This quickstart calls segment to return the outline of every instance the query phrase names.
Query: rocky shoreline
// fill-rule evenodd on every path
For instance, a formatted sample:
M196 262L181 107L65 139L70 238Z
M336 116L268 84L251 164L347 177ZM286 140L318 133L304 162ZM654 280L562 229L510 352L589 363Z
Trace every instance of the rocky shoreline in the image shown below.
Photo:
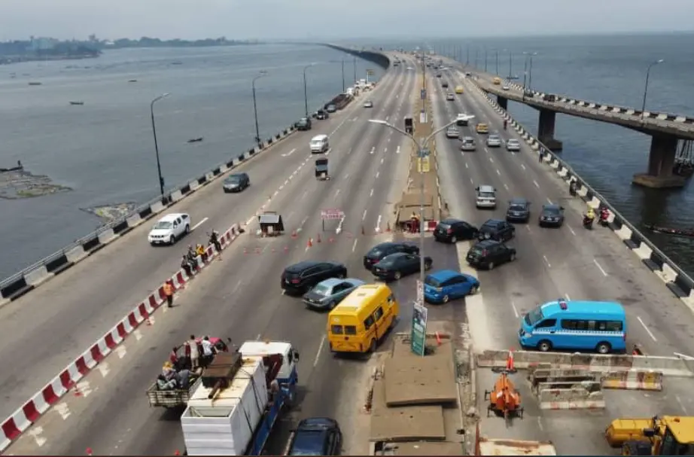
M0 198L14 200L14 199L33 198L65 192L72 190L71 188L53 183L49 177L44 175L35 175L23 169L12 169L0 172Z
M96 216L105 224L109 223L126 216L133 212L137 208L138 204L134 202L126 202L124 203L119 203L88 208L80 208L81 210Z

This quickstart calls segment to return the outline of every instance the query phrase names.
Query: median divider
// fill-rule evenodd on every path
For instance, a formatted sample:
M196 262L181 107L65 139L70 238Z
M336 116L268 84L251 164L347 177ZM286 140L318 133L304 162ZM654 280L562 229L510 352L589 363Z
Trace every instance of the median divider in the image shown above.
M650 371L630 371L626 372L609 373L603 376L602 381L603 388L613 389L632 390L663 391L663 373Z
M43 388L10 416L3 421L1 426L3 434L0 438L0 453L4 450L68 392L76 387L77 383L89 373L143 323L149 323L150 316L166 302L163 283L142 301L107 333L92 345L79 357L64 369ZM198 267L190 277L181 269L171 277L176 291L182 290L188 282L203 271L222 252L217 252L213 244L207 247L207 262L203 262L201 257L197 257ZM235 224L218 237L223 251L244 232L239 224Z
M473 79L473 86L502 118L506 119L509 123L538 156L539 161L551 167L559 176L568 187L572 184L576 187L577 195L590 206L596 208L602 205L610 209L609 227L641 260L655 275L665 283L666 287L694 313L694 280L671 260L662 251L613 207L606 198L589 185L584 179L580 177L572 167L531 134L491 97L480 88L478 83Z

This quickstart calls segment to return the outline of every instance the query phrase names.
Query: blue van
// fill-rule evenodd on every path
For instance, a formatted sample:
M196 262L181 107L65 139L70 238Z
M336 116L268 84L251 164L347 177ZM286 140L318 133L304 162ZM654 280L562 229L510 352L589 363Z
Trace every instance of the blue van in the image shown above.
M452 270L440 270L427 275L424 282L424 298L426 302L433 303L447 303L450 299L461 298L467 295L475 294L479 288L480 284L478 278Z
M562 299L540 305L523 316L518 336L521 347L545 352L554 349L563 349L589 351L595 351L601 354L606 354L612 352L622 352L626 350L626 337L627 325L625 311L621 304L614 302L590 301L569 301Z

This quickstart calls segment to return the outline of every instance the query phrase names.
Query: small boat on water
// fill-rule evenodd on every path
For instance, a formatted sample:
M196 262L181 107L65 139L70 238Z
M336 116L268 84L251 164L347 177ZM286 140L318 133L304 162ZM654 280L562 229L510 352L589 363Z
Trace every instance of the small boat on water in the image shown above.
M39 86L43 84L40 82L29 82L28 85L33 86Z
M694 238L694 229L679 229L657 226L649 224L645 224L645 228L655 233L691 238Z
M139 80L135 79L131 79L127 82L131 83L135 83Z
M0 172L8 172L19 171L23 171L24 168L23 165L19 159L17 162L17 166L9 168L0 168Z
M187 142L190 143L194 143L201 142L203 141L203 137L199 137L197 138L193 138L188 140Z
M84 102L82 101L70 101L70 105L84 105Z

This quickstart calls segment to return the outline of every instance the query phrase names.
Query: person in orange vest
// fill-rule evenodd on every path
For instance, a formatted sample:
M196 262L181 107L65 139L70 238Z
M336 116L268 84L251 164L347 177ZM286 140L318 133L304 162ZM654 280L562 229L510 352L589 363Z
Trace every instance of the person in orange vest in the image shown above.
M173 303L174 291L173 282L170 278L169 280L167 280L163 287L163 289L166 299L168 307L171 308L173 307Z

